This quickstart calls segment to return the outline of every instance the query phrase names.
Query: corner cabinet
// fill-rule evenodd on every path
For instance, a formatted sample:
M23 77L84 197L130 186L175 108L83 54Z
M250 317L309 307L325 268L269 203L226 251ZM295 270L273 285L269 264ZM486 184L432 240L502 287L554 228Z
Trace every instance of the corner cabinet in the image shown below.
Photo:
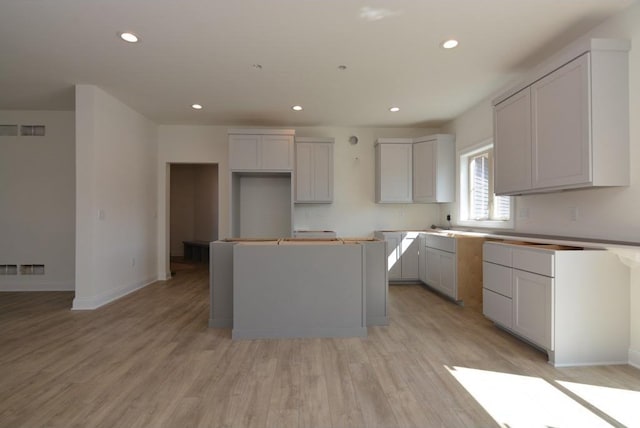
M551 363L557 366L626 363L629 343L629 269L621 263L617 256L605 250L596 250L541 244L485 242L483 254L483 312L486 317L529 342L547 351Z
M334 138L313 138L299 137L295 139L295 203L332 203L333 199L333 156Z
M437 134L415 139L413 145L413 202L426 203L440 203L453 202L455 198L455 156L454 135Z
M575 45L534 70L526 81L494 100L495 189L497 194L510 195L602 186L624 186L629 184L629 116L628 51L631 45L627 40L592 39Z
M388 280L393 282L398 281L417 281L419 278L419 255L420 249L418 236L420 232L403 231L375 231L373 237L386 241L387 250Z
M376 165L376 178L375 182L376 190L376 203L409 203L413 202L412 185L413 145L413 140L408 138L380 138L375 142Z

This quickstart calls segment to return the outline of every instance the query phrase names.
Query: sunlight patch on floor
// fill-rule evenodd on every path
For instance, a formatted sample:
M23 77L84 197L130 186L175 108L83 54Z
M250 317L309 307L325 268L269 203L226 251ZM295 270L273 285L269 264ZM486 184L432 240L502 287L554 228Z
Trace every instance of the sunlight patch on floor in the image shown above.
M540 378L461 367L446 368L456 379L490 415L500 426L505 427L610 427L611 425L548 382Z
M636 391L569 382L556 380L556 382L603 412L612 417L627 427L640 427L640 392Z

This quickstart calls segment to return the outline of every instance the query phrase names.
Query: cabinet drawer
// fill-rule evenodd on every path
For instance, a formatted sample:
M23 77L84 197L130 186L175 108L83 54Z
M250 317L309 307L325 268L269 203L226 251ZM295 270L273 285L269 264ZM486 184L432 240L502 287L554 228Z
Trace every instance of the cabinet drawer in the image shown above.
M512 268L485 262L483 262L483 286L485 288L507 297L512 297Z
M456 249L456 239L452 237L441 236L429 234L426 234L425 245L429 247L452 253L455 253Z
M512 266L512 247L504 245L493 243L488 242L483 245L483 260L486 261L506 266Z
M505 327L512 328L512 299L493 292L485 288L483 291L483 313L486 317L499 324Z
M555 252L535 249L515 248L513 250L513 267L522 270L550 277L554 277L554 253Z

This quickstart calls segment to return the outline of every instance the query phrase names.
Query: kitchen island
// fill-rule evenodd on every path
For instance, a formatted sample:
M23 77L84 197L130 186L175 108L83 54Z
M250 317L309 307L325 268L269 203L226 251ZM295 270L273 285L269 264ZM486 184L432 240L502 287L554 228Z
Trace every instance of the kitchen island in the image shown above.
M211 242L211 280L210 285L211 309L209 326L231 328L233 339L292 337L361 337L367 334L366 325L387 325L387 272L385 242L373 239L288 239L274 240L247 240L239 239Z

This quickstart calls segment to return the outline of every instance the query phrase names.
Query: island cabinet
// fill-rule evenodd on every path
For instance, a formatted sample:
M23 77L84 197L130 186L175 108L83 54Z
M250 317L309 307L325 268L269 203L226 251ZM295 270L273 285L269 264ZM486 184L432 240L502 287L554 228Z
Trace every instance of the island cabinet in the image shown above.
M413 161L413 140L409 138L381 138L376 141L375 147L376 161L376 173L375 177L376 203L412 203L413 199L412 187L413 177L412 173Z
M588 250L580 248L538 244L485 242L483 252L483 312L486 317L523 339L547 352L551 363L557 366L626 363L629 343L629 308L628 304L629 278L628 268L623 265L614 254L604 250Z
M482 245L484 238L460 235L449 236L442 234L424 233L424 261L425 273L421 277L422 281L428 286L461 304L479 310L482 304Z
M229 165L231 171L292 171L294 166L294 130L260 129L230 129L229 134Z
M592 39L575 45L533 70L527 80L494 100L495 193L505 195L544 192L568 189L602 186L624 186L629 184L629 109L628 52L630 45L627 40Z
M415 139L413 146L413 203L438 203L453 202L455 198L455 152L454 135L436 134Z
M295 155L296 163L295 174L296 178L295 197L295 203L331 203L333 200L333 154L334 138L313 138L297 137L295 144Z
M400 281L415 281L419 280L419 242L418 237L421 232L403 231L376 231L374 234L375 238L385 241L387 248L388 279L393 282Z

